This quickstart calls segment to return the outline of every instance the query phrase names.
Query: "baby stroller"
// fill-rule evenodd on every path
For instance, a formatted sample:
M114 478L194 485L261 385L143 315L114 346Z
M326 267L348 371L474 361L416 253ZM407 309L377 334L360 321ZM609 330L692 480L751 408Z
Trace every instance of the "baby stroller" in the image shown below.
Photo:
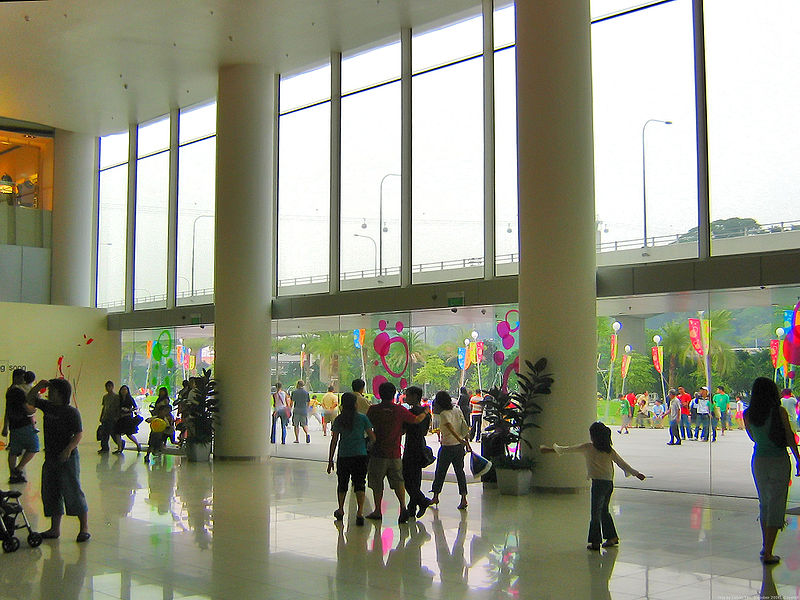
M41 544L43 539L41 534L32 530L21 505L18 500L21 495L21 491L4 491L0 490L0 538L2 538L2 550L7 553L14 552L20 548L20 541L15 535L16 531L22 529L27 529L28 533L27 541L30 547L37 547ZM17 519L18 515L22 517L23 524L17 524Z

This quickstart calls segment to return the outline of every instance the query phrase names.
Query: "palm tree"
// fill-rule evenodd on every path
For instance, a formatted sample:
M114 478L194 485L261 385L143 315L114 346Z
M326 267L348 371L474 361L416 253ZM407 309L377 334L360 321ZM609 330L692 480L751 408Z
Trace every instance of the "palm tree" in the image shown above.
M662 345L664 349L665 361L668 365L668 373L667 382L669 388L674 388L676 371L679 364L685 364L691 360L691 355L694 351L691 346L687 324L683 321L671 321L663 326L659 332L662 338Z
M352 336L342 332L336 331L332 332L323 332L316 336L310 347L310 351L320 356L320 379L324 381L328 381L338 389L339 381L339 367L340 359L349 355L353 350Z

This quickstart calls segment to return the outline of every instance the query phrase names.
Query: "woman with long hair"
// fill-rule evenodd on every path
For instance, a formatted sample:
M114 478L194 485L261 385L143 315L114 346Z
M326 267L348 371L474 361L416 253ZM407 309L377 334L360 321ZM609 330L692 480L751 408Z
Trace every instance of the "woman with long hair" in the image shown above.
M433 412L439 416L441 435L441 445L438 453L434 479L432 488L433 496L430 503L438 506L439 498L448 469L452 465L457 481L461 501L457 508L462 511L468 507L466 476L464 470L464 461L465 451L472 451L468 439L470 430L458 405L454 406L450 394L445 391L438 391L435 396L433 404Z
M364 526L363 505L364 507L368 459L365 436L374 442L376 438L371 423L367 417L357 411L357 396L351 392L345 392L341 399L341 414L335 418L331 427L332 432L327 470L329 475L334 468L334 455L338 443L338 457L336 462L338 507L334 512L335 519L340 522L344 517L344 504L349 484L351 479L357 502L356 526Z
M123 436L127 437L136 445L137 453L141 452L141 446L134 434L138 432L138 426L143 419L136 414L138 408L133 398L127 385L122 385L119 389L118 393L120 401L120 405L121 417L116 421L114 432L118 447L116 454L121 454L125 445Z
M766 565L773 565L780 562L780 557L772 554L778 531L782 529L785 523L785 515L791 472L790 460L786 451L787 445L795 457L796 469L795 476L800 476L800 457L787 412L782 409L778 387L770 378L758 377L753 384L749 407L743 414L745 428L754 445L751 467L759 499L759 517L762 534L761 561Z
M589 429L590 442L571 446L562 446L555 443L552 447L540 446L540 452L561 454L574 452L584 454L587 467L587 476L591 481L591 512L587 550L599 551L601 547L612 547L619 544L619 538L609 508L610 499L613 492L614 462L625 472L626 476L632 475L641 480L645 479L644 475L626 463L611 446L611 430L604 424L598 421L592 424Z

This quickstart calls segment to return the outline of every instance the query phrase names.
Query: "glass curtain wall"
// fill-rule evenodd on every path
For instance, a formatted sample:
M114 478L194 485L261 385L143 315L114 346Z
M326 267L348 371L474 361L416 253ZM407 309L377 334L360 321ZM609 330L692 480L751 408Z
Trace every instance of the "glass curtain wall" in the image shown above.
M400 283L401 86L400 82L401 50L399 40L383 46L342 58L341 186L340 289L344 290L396 285Z
M112 312L124 311L125 307L126 254L127 244L128 168L129 138L128 131L100 137L98 189L97 287L96 306Z
M170 144L170 119L168 115L148 123L138 125L136 186L136 209L134 265L134 308L162 308L166 306L167 287L169 182Z
M177 305L213 302L214 269L216 143L216 102L181 110L179 128L178 192L177 255Z
M591 28L592 42L595 158L595 186L598 265L633 263L697 257L697 166L692 0L676 0L642 9L594 20ZM607 2L593 4L593 8L628 8Z
M800 55L797 50L797 23L800 18L800 4L789 0L774 1L762 6L746 0L708 0L704 3L707 76L707 87L712 253L718 255L763 251L795 249L800 245L800 208L796 204L800 183L797 158L800 154L800 118L796 107L800 104L800 82L792 74L800 70Z
M415 34L412 38L412 224L413 233L412 256L412 283L421 283L483 277L484 242L483 237L483 162L483 114L482 15L477 15L454 24Z
M278 295L328 292L329 287L330 207L330 161L331 75L330 65L294 76L280 77L278 197Z
M516 69L515 20L514 5L494 11L494 45L495 159L495 251L496 270L497 276L518 274L519 265L518 203L516 108Z

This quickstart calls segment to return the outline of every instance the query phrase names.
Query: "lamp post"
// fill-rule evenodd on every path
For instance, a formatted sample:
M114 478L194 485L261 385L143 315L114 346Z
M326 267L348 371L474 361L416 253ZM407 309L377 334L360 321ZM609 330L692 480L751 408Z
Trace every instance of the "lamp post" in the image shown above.
M378 276L382 275L382 233L387 230L384 226L383 219L383 186L386 179L390 177L401 177L401 175L396 173L388 173L383 176L380 182L379 189L379 221L378 225L379 235L379 249L377 252L380 272L379 270Z
M778 348L775 366L775 371L773 380L777 383L777 373L781 362L780 358L782 354L783 339L786 333L784 328L780 327L775 330L776 335L778 339Z
M482 385L480 367L480 363L478 362L477 349L477 340L479 335L477 331L473 330L471 333L471 337L476 344L476 366L478 374L478 389L480 390L482 389Z
M661 123L667 125L672 125L672 121L669 121L657 119L648 119L644 124L642 128L642 167L643 189L643 225L644 247L647 248L647 237L646 192L646 166L645 143L645 134L648 123Z
M657 359L660 364L660 370L659 372L661 381L662 391L662 398L666 403L666 391L663 370L663 363L658 349L663 338L657 334L653 336L653 341L656 345Z
M630 362L630 354L633 349L631 345L626 345L624 348L623 367L624 373L622 379L622 388L621 393L624 395L626 379ZM627 357L627 361L625 360Z
M205 218L209 218L213 219L215 215L200 215L194 219L192 227L192 244L191 267L191 296L194 296L195 286L195 249L196 227L197 222L201 219Z
M305 354L305 349L306 345L305 343L301 343L301 356L300 360L301 364L301 372L300 379L305 382L304 372Z
M378 247L374 239L370 236L355 233L354 236L355 237L367 239L372 242L375 251L374 258L374 268L375 276L378 277Z
M608 381L607 402L610 401L610 395L613 373L613 369L617 353L617 335L622 326L621 322L615 321L612 324L613 333L611 335L611 341L610 360L608 374ZM608 416L608 404L606 407L606 419Z

